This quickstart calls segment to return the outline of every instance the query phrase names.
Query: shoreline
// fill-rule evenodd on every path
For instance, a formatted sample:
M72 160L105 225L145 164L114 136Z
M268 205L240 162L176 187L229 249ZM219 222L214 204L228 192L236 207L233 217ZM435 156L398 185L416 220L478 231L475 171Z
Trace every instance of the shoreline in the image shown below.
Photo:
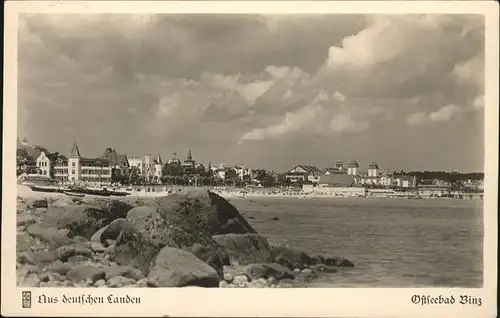
M415 200L415 198L401 197L377 196L339 196L328 194L305 194L285 192L279 193L253 193L251 192L244 194L238 191L224 191L207 188L205 189L210 190L227 199L253 199L276 198L285 199L289 198L294 199L305 199L309 200L314 199L334 199L338 200L361 199L374 200L372 199L389 200ZM23 197L40 198L44 198L51 197L56 198L68 196L63 193L35 192L25 185L17 185L17 196ZM166 196L173 194L163 191L161 192L148 192L150 193L133 192L129 195L123 197L121 196L116 196L102 197L105 198L119 199L122 198L152 198ZM470 198L469 195L464 195L463 198L445 197L421 197L417 200L483 200L476 197ZM186 187L182 189L179 193L191 189ZM100 197L102 196L86 195L86 197Z

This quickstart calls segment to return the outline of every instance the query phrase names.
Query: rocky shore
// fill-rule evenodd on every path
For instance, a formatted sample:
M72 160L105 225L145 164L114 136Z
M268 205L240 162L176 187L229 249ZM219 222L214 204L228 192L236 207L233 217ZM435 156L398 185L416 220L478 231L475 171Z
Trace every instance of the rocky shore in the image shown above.
M80 199L63 196L47 198L17 197L17 286L50 287L182 287L189 286L239 288L250 287L261 288L302 287L323 275L335 275L339 267L354 267L353 263L347 259L326 255L312 255L295 247L270 244L266 238L258 234L233 205L219 195L209 191L192 191L154 198L136 198L104 199L96 197L87 197Z

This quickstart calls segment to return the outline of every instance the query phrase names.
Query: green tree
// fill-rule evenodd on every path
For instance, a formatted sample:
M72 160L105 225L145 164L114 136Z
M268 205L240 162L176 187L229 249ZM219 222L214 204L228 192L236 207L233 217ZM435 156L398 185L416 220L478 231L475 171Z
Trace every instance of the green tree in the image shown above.
M28 165L32 165L36 162L35 161L25 148L20 148L22 149L17 149L16 154L16 170L17 176L28 171L26 170Z
M134 166L135 167L131 167L129 174L129 184L133 184L133 185L137 184L141 184L144 180L141 175L140 172L139 168ZM141 179L142 177L142 181Z

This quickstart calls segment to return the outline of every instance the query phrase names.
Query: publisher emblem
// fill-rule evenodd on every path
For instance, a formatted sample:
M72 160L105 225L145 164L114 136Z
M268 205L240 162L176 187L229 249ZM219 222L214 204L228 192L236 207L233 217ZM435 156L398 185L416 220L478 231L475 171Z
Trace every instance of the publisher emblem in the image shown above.
M31 291L23 291L22 294L22 308L31 308Z

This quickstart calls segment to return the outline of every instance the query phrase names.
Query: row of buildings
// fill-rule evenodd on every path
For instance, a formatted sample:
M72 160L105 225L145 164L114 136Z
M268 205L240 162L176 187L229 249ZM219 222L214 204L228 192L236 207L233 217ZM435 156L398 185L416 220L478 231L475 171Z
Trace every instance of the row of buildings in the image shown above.
M215 176L222 180L227 179L237 179L249 182L260 183L256 178L263 169L251 169L242 165L226 166L222 165L214 166L209 162L207 166L196 162L193 158L190 146L185 160L180 160L175 153L165 164L159 153L133 157L118 153L112 148L106 148L103 154L96 158L83 157L76 142L73 142L68 157L62 156L54 160L48 157L44 151L38 152L32 150L36 147L29 146L26 137L22 142L18 140L18 149L22 148L28 150L30 155L36 159L35 171L39 176L51 177L62 182L75 182L80 181L94 183L109 184L119 176L129 174L133 169L149 184L160 183L165 173L165 166L182 167L182 173L188 172L195 173L211 171L211 176ZM317 191L321 192L330 191L335 188L348 188L352 191L363 188L392 188L415 189L418 185L422 188L444 189L450 186L441 180L433 180L429 182L405 175L397 175L381 172L379 165L374 161L367 166L366 172L360 170L360 164L355 160L350 160L346 166L342 160L337 160L331 168L322 169L309 165L298 165L281 175L271 172L267 172L277 180L280 179L291 185L295 184L302 186L305 191ZM484 183L468 180L469 184L463 185L480 190L484 189Z

